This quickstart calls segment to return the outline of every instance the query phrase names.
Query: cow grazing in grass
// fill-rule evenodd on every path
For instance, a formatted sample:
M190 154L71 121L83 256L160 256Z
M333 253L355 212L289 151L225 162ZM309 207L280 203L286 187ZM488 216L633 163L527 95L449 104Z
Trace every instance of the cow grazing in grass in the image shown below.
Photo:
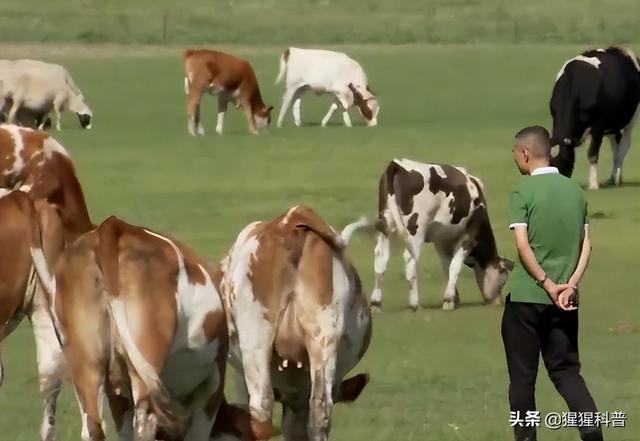
M32 325L35 337L40 391L44 400L44 414L40 432L42 441L53 441L55 436L56 405L62 382L64 371L64 362L61 349L57 341L49 312L49 304L42 286L36 272L35 261L50 268L62 252L63 246L62 226L56 210L43 200L35 201L24 191L0 189L0 344L18 326L24 317L28 317ZM0 359L0 386L3 382L4 372Z
M263 101L255 72L249 62L226 53L210 50L190 50L185 50L184 57L185 76L184 83L187 99L188 127L190 135L204 135L204 129L200 120L200 103L202 96L205 92L218 95L218 112L216 132L222 135L224 115L230 102L242 109L245 115L250 133L258 135L259 131L267 129L270 122L273 106L266 105Z
M343 53L324 50L291 48L285 50L280 59L280 69L276 84L286 76L286 89L281 107L277 125L281 126L286 113L293 103L293 115L296 126L301 126L301 117L300 110L302 97L305 92L310 90L317 94L330 94L334 96L334 100L328 112L323 119L321 124L324 128L337 108L341 108L344 122L348 128L352 125L348 112L353 106L357 107L369 126L376 126L380 106L376 97L369 87L366 74L360 64Z
M54 206L59 213L63 224L66 243L71 243L77 236L94 228L88 213L82 189L78 180L72 160L64 147L45 132L37 131L3 123L0 127L0 188L13 189L23 187L35 199L45 199Z
M231 420L214 427L215 415L225 406L223 392L228 346L227 322L222 302L203 260L191 249L171 238L111 217L75 241L58 260L54 277L49 275L54 319L81 409L83 440L104 440L102 409L102 393L107 396L120 439L207 441L215 433L214 440L264 440L276 434L269 420L259 423L246 418L236 437L231 433L222 433L225 427L235 426L236 417L227 407L223 413Z
M241 386L247 391L252 416L259 421L271 421L274 399L283 404L282 428L285 441L315 441L328 440L333 403L355 400L367 383L369 377L363 373L342 382L343 377L353 368L366 352L371 336L371 314L356 271L346 257L339 235L310 208L297 206L272 221L253 222L241 232L221 265L221 291L228 314L232 364L240 373Z
M382 306L382 283L390 255L389 234L398 233L405 243L404 257L406 277L410 285L410 306L415 311L419 305L419 296L417 278L417 268L423 243L433 242L448 280L443 299L443 309L454 309L459 302L459 296L456 286L463 263L473 267L479 288L485 300L495 303L501 303L501 292L514 263L499 256L494 235L491 227L481 181L461 168L449 165L427 164L405 159L391 161L380 179L379 190L379 214L375 226L378 231L374 262L375 285L371 298L372 306ZM359 228L375 223L363 219L346 227L343 233L343 241L348 242L352 233Z
M591 50L567 61L557 75L550 102L550 109L553 120L552 140L555 145L559 145L559 153L552 161L552 165L557 166L562 174L570 177L573 171L575 160L575 148L581 144L587 135L591 134L591 142L588 154L590 163L589 189L599 188L597 166L600 148L604 137L609 137L613 152L613 169L607 184L621 185L622 179L622 169L625 156L630 148L632 131L638 115L638 106L640 102L640 65L637 57L630 49L615 47L604 49Z
M93 114L82 93L75 83L67 70L62 66L35 60L24 59L22 60L0 60L0 109L7 108L7 123L15 123L21 109L25 109L34 115L40 129L44 128L48 120L48 116L52 111L55 118L56 129L61 130L60 118L63 111L70 111L77 114L81 127L91 129Z

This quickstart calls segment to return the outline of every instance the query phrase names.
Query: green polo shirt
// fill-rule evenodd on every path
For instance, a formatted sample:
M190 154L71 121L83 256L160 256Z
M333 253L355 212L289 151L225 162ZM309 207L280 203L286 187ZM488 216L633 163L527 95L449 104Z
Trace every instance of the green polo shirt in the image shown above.
M537 260L549 278L558 283L566 283L573 273L578 262L582 244L584 231L588 222L587 217L587 203L583 190L576 182L559 174L555 167L537 168L530 176L524 177L510 197L508 220L512 230L517 226L526 226L530 245ZM509 281L511 301L530 303L553 304L545 290L537 285L535 280L524 267L521 261L518 261Z

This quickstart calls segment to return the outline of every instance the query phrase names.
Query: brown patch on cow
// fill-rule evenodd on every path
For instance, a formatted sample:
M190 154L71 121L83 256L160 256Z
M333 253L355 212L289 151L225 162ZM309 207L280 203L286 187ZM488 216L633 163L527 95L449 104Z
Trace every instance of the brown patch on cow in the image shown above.
M468 183L467 176L455 167L448 165L440 165L447 177L443 178L439 175L434 167L430 167L429 186L430 193L436 194L441 191L447 196L453 195L449 203L450 212L452 216L452 224L457 224L469 214L471 198L467 184Z
M494 234L492 230L487 210L483 205L474 210L467 224L467 234L474 241L475 245L470 254L470 255L481 268L486 268L490 265L495 264L499 261L496 242Z
M80 235L89 231L95 227L91 222L81 186L79 182L71 159L66 155L53 149L47 158L45 151L47 141L54 142L46 132L34 130L19 129L19 134L22 139L23 147L21 158L24 165L21 170L6 174L0 173L0 187L15 187L23 184L32 187L29 192L34 199L43 198L56 207L60 215L64 227L66 243L70 243ZM12 170L17 152L15 144L10 132L5 128L0 128L0 170Z
M387 168L383 177L386 182L386 187L389 195L395 195L397 203L404 215L410 215L413 210L413 198L423 190L424 186L424 178L421 173L414 170L408 171L395 161L391 161Z
M308 234L305 243L302 256L298 268L298 278L303 281L305 295L312 295L319 305L324 306L331 304L333 297L333 254L331 249L322 238L313 234Z
M11 319L17 320L24 315L23 305L32 265L30 251L31 238L34 225L37 221L31 200L25 193L15 191L10 194L0 198L0 342L5 336L5 328Z
M418 221L418 216L419 216L417 212L414 212L410 217L407 222L407 229L410 234L415 236L417 232L418 226L417 219Z
M365 119L370 120L373 118L373 113L367 104L367 100L365 100L362 94L354 87L352 83L349 83L348 86L352 93L354 98L354 103L359 109Z
M211 342L217 339L226 337L227 333L227 324L224 310L222 308L218 310L208 312L205 316L203 323L203 330L207 342Z
M219 106L223 105L223 99L226 103L231 98L235 99L237 103L244 111L250 131L256 133L255 115L269 119L274 106L267 106L263 101L255 72L250 63L245 60L223 52L203 49L187 49L184 54L184 66L186 75L190 80L187 101L187 112L190 117L199 120L199 107L202 96L211 86L219 90Z

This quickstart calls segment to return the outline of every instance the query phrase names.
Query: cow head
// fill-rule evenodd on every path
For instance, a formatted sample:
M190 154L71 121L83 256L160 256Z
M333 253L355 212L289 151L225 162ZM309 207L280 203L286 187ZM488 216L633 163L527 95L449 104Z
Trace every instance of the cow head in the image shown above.
M508 278L509 274L514 269L514 262L508 259L500 257L487 265L481 265L471 257L464 262L469 266L473 267L478 286L483 295L486 300L495 304L501 303L501 296L502 290Z
M570 177L573 170L575 156L572 150L583 143L597 117L597 102L601 79L597 68L580 61L572 61L566 65L558 77L554 86L549 104L550 111L553 121L551 141L553 146L559 146L559 154L552 158L551 164L557 167L563 175Z
M380 108L378 100L368 85L362 91L362 86L358 85L354 86L354 83L349 83L348 86L353 95L354 101L353 99L354 104L358 109L362 116L365 118L367 126L373 127L377 125L377 119Z
M92 112L90 108L86 102L83 95L81 94L71 100L69 108L77 114L81 127L85 129L91 129L93 116Z
M245 407L229 404L224 399L219 408L214 425L210 434L209 441L248 441L267 440L280 434L280 431L272 425L271 421L261 422L254 419Z
M297 394L294 396L282 396L278 390L274 390L275 400L282 402L283 408L282 431L283 429L285 439L300 440L309 440L307 430L309 423L310 414L308 397L303 394ZM333 388L332 397L333 403L351 403L356 400L369 382L369 375L361 373L345 380Z
M254 115L254 119L257 131L262 131L267 130L269 126L271 121L271 113L274 107L270 105L268 106L265 105L258 108Z

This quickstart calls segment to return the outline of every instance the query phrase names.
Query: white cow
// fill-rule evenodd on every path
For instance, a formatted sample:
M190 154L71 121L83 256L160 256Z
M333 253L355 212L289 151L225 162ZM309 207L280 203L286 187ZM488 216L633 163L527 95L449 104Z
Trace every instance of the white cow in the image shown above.
M280 59L280 69L276 84L280 82L286 74L286 89L280 111L277 126L281 126L285 114L293 102L293 114L296 127L301 125L300 109L302 96L309 89L319 95L327 93L334 95L335 99L328 112L323 119L321 124L324 128L337 108L341 108L345 125L351 128L351 122L348 111L351 107L356 106L365 119L368 126L376 126L380 106L377 99L369 87L367 77L361 65L356 61L343 53L324 50L294 48L290 47L284 51Z
M63 66L34 60L24 59L22 60L0 60L0 80L2 84L0 88L0 109L8 108L7 122L14 123L19 110L27 109L37 115L36 119L40 129L44 128L48 114L53 111L56 121L56 128L60 131L60 111L71 111L77 114L82 127L90 130L93 114L78 86L77 87L68 71Z

